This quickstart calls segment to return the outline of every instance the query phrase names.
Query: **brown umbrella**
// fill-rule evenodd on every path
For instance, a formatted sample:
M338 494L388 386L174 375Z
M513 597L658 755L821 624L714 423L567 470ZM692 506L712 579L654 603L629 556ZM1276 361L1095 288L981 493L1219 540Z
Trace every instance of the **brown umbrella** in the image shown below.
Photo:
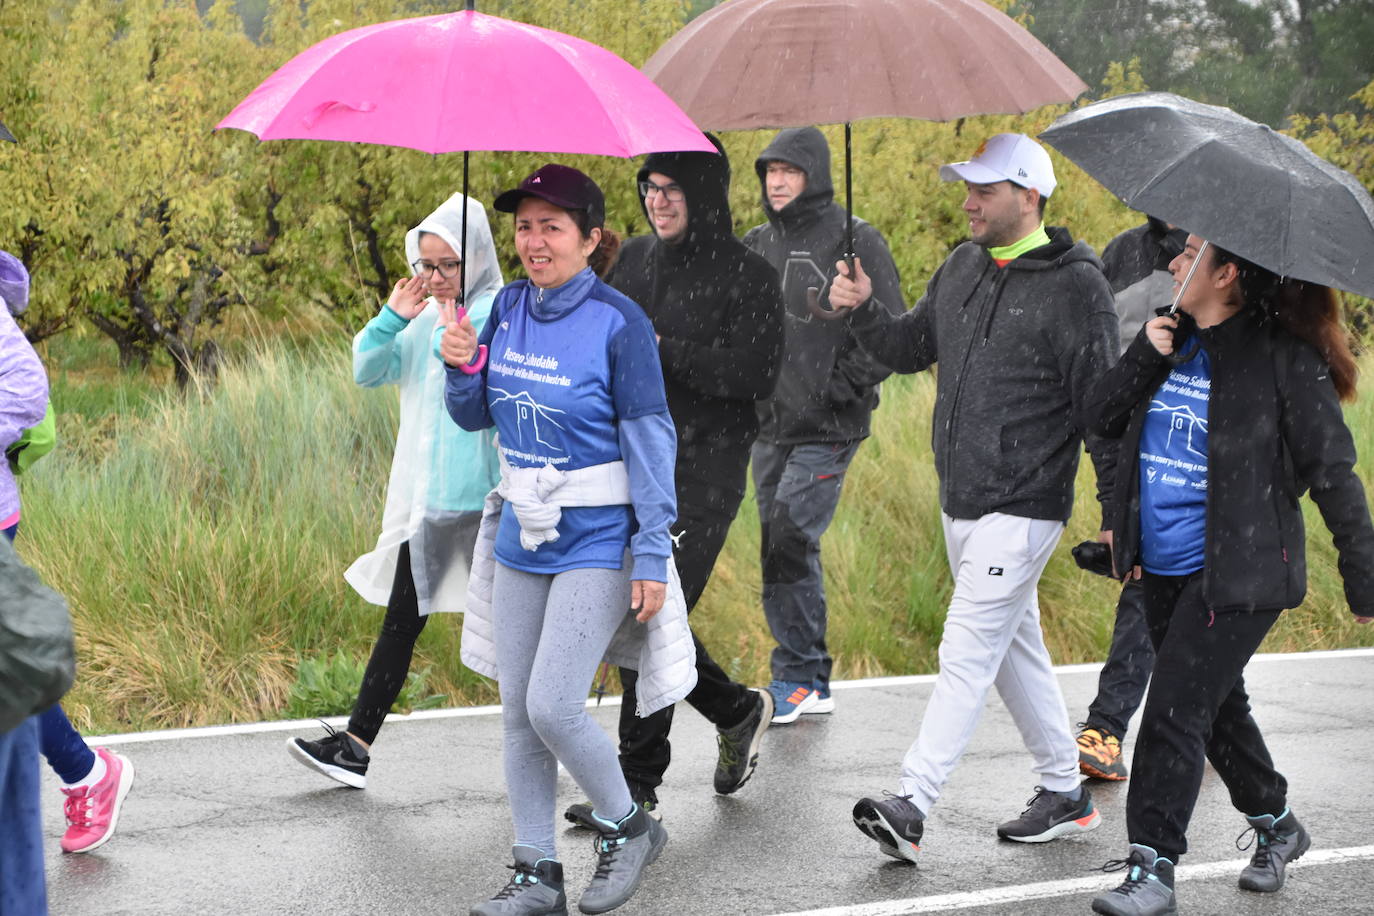
M1047 104L1071 101L1089 87L1024 28L982 0L730 0L695 19L660 48L642 68L700 127L712 129L762 129L845 122L845 191L851 226L846 252L852 251L851 121L875 117L906 117L940 121L981 114L1021 114Z

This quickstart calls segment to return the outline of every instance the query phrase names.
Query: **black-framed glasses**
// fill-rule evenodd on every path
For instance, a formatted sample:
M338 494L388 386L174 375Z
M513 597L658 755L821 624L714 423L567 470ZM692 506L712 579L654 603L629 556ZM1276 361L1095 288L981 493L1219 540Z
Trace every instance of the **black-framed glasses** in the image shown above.
M653 194L662 194L670 203L681 203L685 198L685 192L683 188L675 183L665 186L660 186L650 181L639 181L639 190L642 198L646 199Z
M458 276L461 268L461 262L456 259L447 259L435 263L422 260L415 261L411 265L416 274L426 277L430 276L437 271L442 278L451 279Z

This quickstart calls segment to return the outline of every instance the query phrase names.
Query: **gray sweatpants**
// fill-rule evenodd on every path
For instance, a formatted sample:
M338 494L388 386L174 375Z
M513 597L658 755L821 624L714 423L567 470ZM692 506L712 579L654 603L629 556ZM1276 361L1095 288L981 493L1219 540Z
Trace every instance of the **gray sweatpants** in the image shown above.
M504 768L517 845L536 847L545 857L556 858L555 826L557 765L560 761L592 802L596 815L617 822L634 807L618 762L616 744L588 715L585 704L598 664L630 606L629 581L621 570L583 568L546 576L519 571L496 563L491 603L496 613L495 639L503 720Z

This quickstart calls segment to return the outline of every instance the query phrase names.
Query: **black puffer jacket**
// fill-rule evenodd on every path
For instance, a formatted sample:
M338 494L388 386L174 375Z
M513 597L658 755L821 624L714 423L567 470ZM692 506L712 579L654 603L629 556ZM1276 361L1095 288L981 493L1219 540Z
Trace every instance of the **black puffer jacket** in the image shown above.
M837 262L844 254L847 212L833 201L829 146L820 130L810 127L781 131L756 160L755 167L763 192L763 208L769 222L749 230L743 241L776 268L781 279L786 310L786 349L775 395L761 406L761 439L772 443L841 442L868 437L871 414L879 399L878 385L890 372L859 349L845 322L816 320L807 306L807 288L817 288L824 308ZM875 288L873 306L895 316L906 309L897 269L883 236L867 222L855 218L854 248ZM807 177L804 191L779 211L772 208L766 194L766 168L769 161L785 161L802 169Z
M678 435L676 473L678 500L733 512L744 492L750 448L759 430L755 404L772 393L780 364L783 337L781 296L775 270L734 237L728 201L730 166L722 150L720 156L696 152L651 154L638 174L640 182L655 172L668 176L684 189L689 218L685 239L669 245L650 234L626 241L606 282L641 305L657 332L668 404Z
M1212 611L1292 608L1301 604L1306 592L1305 533L1299 498L1308 488L1336 544L1347 601L1357 616L1374 616L1374 532L1363 486L1354 473L1355 449L1325 362L1314 348L1294 337L1253 309L1246 309L1221 323L1197 333L1211 360L1212 377L1208 411L1208 482L1203 595ZM1098 387L1096 432L1121 441L1111 508L1116 571L1121 576L1139 562L1139 442L1148 404L1172 367L1150 344L1143 330Z

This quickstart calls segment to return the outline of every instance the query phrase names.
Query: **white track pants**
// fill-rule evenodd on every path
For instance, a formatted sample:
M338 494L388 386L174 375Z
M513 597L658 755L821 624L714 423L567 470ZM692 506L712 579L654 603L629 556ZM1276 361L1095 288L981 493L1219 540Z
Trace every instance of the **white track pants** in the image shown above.
M939 649L939 673L917 737L902 761L901 793L927 814L973 735L990 687L995 685L1033 758L1040 785L1052 791L1069 791L1079 784L1077 747L1069 726L1068 715L1040 629L1037 582L1063 530L1063 523L994 513L972 521L942 517L949 561L956 582Z

